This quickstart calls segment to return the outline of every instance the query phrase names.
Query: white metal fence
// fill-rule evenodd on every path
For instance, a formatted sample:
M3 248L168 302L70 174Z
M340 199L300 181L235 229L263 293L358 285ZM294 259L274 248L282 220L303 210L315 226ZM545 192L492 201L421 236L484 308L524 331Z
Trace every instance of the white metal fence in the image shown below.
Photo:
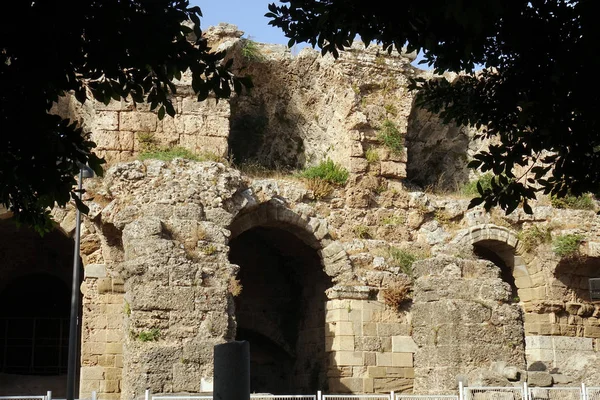
M527 400L526 395L526 386L521 387L464 387L463 394L463 399L466 400Z
M319 391L316 395L283 395L261 394L251 394L251 400L600 400L600 387L587 387L583 384L579 387L550 387L546 388L538 387L528 388L526 383L522 386L512 387L464 387L460 386L458 395L426 395L396 394L392 391L388 394L323 394ZM202 395L189 394L155 395L146 390L145 400L213 400L212 394ZM0 396L0 400L63 400L52 397L51 391L44 395ZM76 399L79 400L96 400L96 392L93 392L91 399Z
M580 387L557 387L547 388L535 387L533 388L529 388L529 400L585 400L583 396L583 392Z
M588 400L600 400L600 387L587 387L585 391L586 396L585 399Z

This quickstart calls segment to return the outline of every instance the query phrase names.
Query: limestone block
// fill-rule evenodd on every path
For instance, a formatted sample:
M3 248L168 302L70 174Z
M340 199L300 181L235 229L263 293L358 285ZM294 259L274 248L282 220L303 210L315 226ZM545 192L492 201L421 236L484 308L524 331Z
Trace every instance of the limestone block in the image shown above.
M368 167L368 163L367 160L361 157L351 157L350 160L349 171L352 173L365 173Z
M379 393L387 393L391 391L398 393L408 392L412 392L413 388L413 379L391 378L375 378L374 381L374 392Z
M354 325L352 322L348 321L340 321L335 324L335 335L338 336L350 336L355 334L354 331Z
M363 392L363 378L353 378L344 377L340 378L328 378L329 390L332 392L344 393L355 392Z
M393 356L392 358L393 353L376 353L376 365L384 367L388 366L390 367L394 366L393 363Z
M368 366L376 366L376 353L372 352L363 352L363 365Z
M80 392L83 393L90 393L94 391L98 392L100 390L100 386L101 380L95 380L85 379L81 378L80 388Z
M359 141L353 141L351 142L350 151L350 156L353 157L361 157L364 155L364 151L362 143Z
M411 336L392 336L392 351L399 353L415 353L418 349L418 347Z
M331 350L336 351L355 351L355 340L354 336L334 336L332 343Z
M119 123L120 129L124 131L141 132L152 132L156 131L157 126L158 118L156 114L151 112L119 112Z
M123 347L122 343L107 343L106 346L106 353L109 354L122 354L123 352Z
M384 177L393 178L406 178L406 164L402 162L390 161L382 161L380 164L381 170L380 174Z
M593 339L589 337L553 337L552 340L554 349L557 350L582 351L593 351Z
M336 365L343 366L354 366L363 365L363 357L362 352L346 351L339 351L334 353L334 360Z
M116 355L102 355L98 357L98 365L105 367L116 367L115 362ZM119 370L121 370L120 367Z
M553 337L549 336L526 336L525 338L526 350L541 349L549 349L547 350L553 349L554 346L553 341Z
M584 336L591 338L600 338L600 327L590 326L585 326L584 329Z
M387 376L386 367L378 366L368 366L367 369L367 373L368 377L374 378L385 377Z
M373 393L374 391L374 379L370 378L364 378L363 381L363 392L366 393Z
M413 353L392 353L392 366L397 367L413 367Z
M377 336L377 323L369 322L365 323L363 323L362 328L362 334L366 336Z
M101 380L105 379L105 368L100 366L82 366L81 369L81 379L84 380Z
M103 278L107 276L106 267L104 264L89 264L84 267L84 279L91 278Z
M537 387L547 387L552 386L552 378L551 374L547 372L535 371L529 371L527 379L529 385Z
M99 111L94 115L92 129L94 131L102 130L111 131L115 131L119 130L119 121L118 112L114 111Z
M408 324L394 323L377 323L377 332L378 336L383 337L390 337L398 335L403 336L408 336L409 328Z
M326 313L326 322L348 321L349 321L349 314L347 310L343 310L337 309L335 310L327 310Z
M100 392L107 393L118 393L119 391L119 381L117 380L102 380L100 386Z

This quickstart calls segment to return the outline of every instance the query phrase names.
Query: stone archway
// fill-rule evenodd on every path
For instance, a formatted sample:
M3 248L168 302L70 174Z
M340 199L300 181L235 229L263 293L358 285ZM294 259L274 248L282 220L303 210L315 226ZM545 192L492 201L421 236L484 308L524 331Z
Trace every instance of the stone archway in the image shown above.
M243 290L235 299L237 331L236 340L249 340L251 352L251 391L282 394L284 393L313 392L321 388L326 380L325 323L326 296L324 291L332 285L330 277L324 272L323 263L319 255L320 242L309 231L291 222L300 220L298 216L290 210L274 203L266 203L238 217L231 225L232 237L229 243L230 250L229 261L240 266L237 278Z
M66 386L68 335L72 270L73 245L71 240L58 230L54 230L43 237L33 231L23 227L17 228L12 220L1 220L0 225L0 314L0 385L3 391L12 391L16 394L37 394L51 389L57 396L64 395Z

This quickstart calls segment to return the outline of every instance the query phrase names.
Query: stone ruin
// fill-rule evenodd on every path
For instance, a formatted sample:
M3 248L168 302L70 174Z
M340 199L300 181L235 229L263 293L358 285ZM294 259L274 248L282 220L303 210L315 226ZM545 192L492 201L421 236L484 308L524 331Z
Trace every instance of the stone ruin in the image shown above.
M320 390L332 393L455 393L460 378L470 385L512 386L527 382L532 386L600 384L600 304L590 298L588 279L600 277L600 220L592 210L555 209L546 198L537 201L530 216L518 210L507 216L498 210L466 209L470 199L457 192L471 178L465 164L486 143L473 140L472 130L441 125L437 117L414 107L407 77L431 75L411 66L411 56L355 46L336 59L305 49L294 57L283 47L258 44L259 54L243 57L244 40L234 27L223 25L207 32L215 47L229 50L237 68L254 77L255 90L229 100L197 102L184 78L173 101L178 115L161 120L144 105L123 102L79 104L67 97L53 111L82 120L109 164L104 178L85 180L85 200L91 210L82 223L81 258L83 266L81 322L80 396L96 391L100 400L140 398L148 388L154 393L199 393L212 391L212 346L231 340L249 340L251 348L252 391L295 395ZM59 229L42 238L13 224L7 217L0 221L2 265L0 272L0 395L52 389L58 396L64 387L69 294L75 211L69 207L52 211ZM351 172L348 183L325 196L305 181L285 172L331 159ZM137 160L150 140L155 146L179 146L223 161ZM549 240L529 244L523 238L534 229L554 237L578 233L584 238L575 257L558 257ZM405 151L397 155L382 144L377 131L388 120L405 138ZM226 160L277 171L265 177L232 166ZM402 258L418 259L409 268Z

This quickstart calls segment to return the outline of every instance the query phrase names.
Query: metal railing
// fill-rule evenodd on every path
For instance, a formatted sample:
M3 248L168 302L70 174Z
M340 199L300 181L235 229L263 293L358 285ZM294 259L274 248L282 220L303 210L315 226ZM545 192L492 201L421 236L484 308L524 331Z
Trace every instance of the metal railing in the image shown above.
M585 388L585 385L584 388L585 400L600 400L600 387L591 387Z
M363 400L390 400L394 398L393 393L392 395L388 394L327 394L321 396L323 400L354 400L358 399Z
M413 395L397 394L396 396L396 400L459 400L459 396L457 395Z
M529 388L529 400L584 400L584 393L580 387L553 387L549 388L536 387L532 388Z
M464 387L463 392L463 400L527 400L527 385L525 384L520 387Z

